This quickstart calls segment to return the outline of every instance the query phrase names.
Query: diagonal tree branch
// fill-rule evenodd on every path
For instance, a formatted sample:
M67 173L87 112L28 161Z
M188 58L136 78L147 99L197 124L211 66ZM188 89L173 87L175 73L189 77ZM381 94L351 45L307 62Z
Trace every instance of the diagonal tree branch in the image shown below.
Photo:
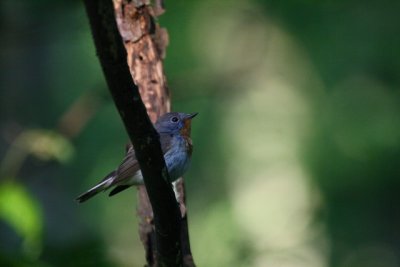
M111 0L84 0L86 11L88 16L96 49L108 86L120 115L134 147L141 168L149 198L153 208L155 229L156 234L157 258L159 266L182 266L180 238L180 212L176 202L172 188L168 182L168 174L162 154L159 137L148 116L137 87L133 82L126 60L126 52L117 28L114 12L114 8Z

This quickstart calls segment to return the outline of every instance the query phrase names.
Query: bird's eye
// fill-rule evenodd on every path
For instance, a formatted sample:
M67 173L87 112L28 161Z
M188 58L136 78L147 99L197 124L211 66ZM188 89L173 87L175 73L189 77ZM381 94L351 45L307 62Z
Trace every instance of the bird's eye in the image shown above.
M171 121L175 123L178 122L179 118L178 120L178 117L175 116L171 118Z

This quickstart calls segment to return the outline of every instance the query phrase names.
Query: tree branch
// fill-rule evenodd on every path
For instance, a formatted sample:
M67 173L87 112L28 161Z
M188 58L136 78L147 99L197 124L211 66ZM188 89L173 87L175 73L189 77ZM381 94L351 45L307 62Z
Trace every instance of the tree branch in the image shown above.
M111 0L84 0L97 53L110 91L123 122L134 147L138 161L140 165L146 187L153 210L156 236L157 256L159 266L182 266L180 239L180 212L176 202L172 188L168 181L168 174L162 153L158 135L149 118L139 93L138 87L134 84L126 61L127 55L117 28L114 12L114 8Z

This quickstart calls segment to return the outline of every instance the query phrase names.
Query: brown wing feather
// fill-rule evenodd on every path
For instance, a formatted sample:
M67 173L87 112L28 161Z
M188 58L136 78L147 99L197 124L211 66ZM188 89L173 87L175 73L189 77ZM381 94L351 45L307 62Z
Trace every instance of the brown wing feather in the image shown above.
M140 168L140 167L136 158L135 152L133 147L134 146L130 145L127 148L127 152L122 162L116 171L116 178L114 179L112 184L117 184L124 180L129 178L133 176ZM171 144L171 141L170 143L172 137L168 134L162 134L160 137L163 154L168 150Z
M135 150L134 152L133 146L130 146L122 162L119 166L116 171L116 177L113 181L113 184L117 184L125 179L132 177L140 168L135 155Z

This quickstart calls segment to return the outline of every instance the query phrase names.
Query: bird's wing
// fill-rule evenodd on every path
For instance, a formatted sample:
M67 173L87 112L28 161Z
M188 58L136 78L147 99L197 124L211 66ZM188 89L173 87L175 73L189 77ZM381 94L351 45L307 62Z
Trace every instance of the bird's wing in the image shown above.
M117 184L122 181L131 177L140 169L138 162L136 158L135 152L132 145L130 145L125 156L125 157L122 162L119 166L116 171L116 177L113 182L113 184Z
M116 177L113 181L114 185L119 183L124 180L134 176L137 171L140 170L140 167L136 157L134 149L132 145L127 146L127 152L125 157L119 167L117 168L116 173ZM160 136L161 146L164 155L165 154L167 150L168 151L171 145L171 139L172 137L168 134L163 134Z

